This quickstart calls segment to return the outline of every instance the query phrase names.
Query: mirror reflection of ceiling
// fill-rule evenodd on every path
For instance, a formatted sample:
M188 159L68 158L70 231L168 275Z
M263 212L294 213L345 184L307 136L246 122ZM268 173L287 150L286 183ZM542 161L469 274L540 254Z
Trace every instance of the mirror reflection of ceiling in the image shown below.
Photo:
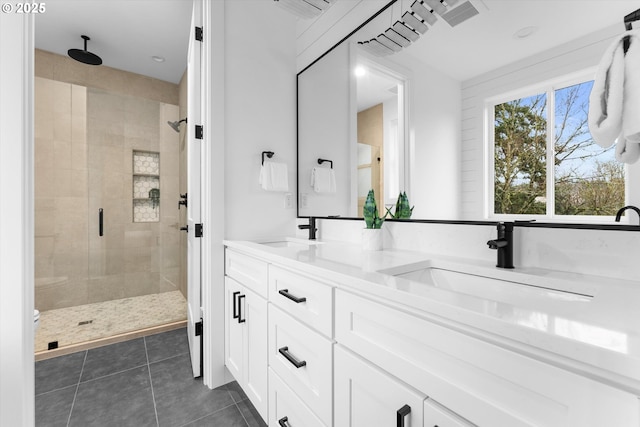
M480 14L453 28L441 19L414 43L400 52L414 57L456 79L462 81L547 50L551 48L613 25L620 25L620 32L624 30L623 17L639 7L638 0L470 0ZM298 62L300 70L372 15L372 5L381 8L389 1L367 0L339 0L328 13L312 21L298 21ZM384 28L371 29L372 34L362 33L358 35L358 41L376 36L394 22L408 9L414 0L399 0L385 12ZM533 33L523 38L518 37L517 32L533 26Z
M398 92L398 82L378 73L372 71L366 67L362 67L360 76L356 70L357 82L357 111L360 112L392 98L396 97Z
M189 30L191 19L192 2L186 0L47 0L45 13L35 15L35 48L66 56L68 48L83 49L83 41L80 36L84 34L89 36L88 50L102 57L105 66L127 71L178 84L186 68ZM153 55L162 57L166 60L160 63L153 60Z

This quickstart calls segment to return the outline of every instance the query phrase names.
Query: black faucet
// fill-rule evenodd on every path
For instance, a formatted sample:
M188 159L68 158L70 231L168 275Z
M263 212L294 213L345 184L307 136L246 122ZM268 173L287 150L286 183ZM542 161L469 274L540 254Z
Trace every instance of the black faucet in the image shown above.
M640 218L640 209L634 206L630 205L622 208L617 212L615 220L616 222L620 222L621 217L625 210L626 211L628 209L634 210L639 216Z
M490 249L497 249L497 262L496 266L500 268L514 268L513 261L513 230L514 224L511 222L497 223L497 238L494 240L489 240L487 243Z
M316 224L316 218L314 217L309 217L309 224L307 225L301 224L303 225L298 225L299 230L300 229L308 229L309 231L309 240L316 240L316 233L317 229Z

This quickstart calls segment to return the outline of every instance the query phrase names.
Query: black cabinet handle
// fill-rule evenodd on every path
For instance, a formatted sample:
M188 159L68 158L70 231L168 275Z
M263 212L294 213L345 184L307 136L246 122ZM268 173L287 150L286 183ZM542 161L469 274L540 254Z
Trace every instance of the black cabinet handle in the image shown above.
M99 236L103 236L103 208L99 208Z
M288 346L284 346L286 347L283 347L278 350L280 354L281 354L291 363L297 368L302 368L300 367L306 366L306 361L302 360L303 361L299 361L293 356L288 352Z
M239 316L237 312L237 296L241 293L238 291L234 292L233 293L233 318L236 319L239 317Z
M240 295L238 298L238 323L243 323L247 320L242 318L242 314L241 311L242 307L241 300L245 298L247 296L245 295Z
M306 297L297 297L293 295L288 292L288 289L281 289L278 293L293 301L297 303L307 302L306 301Z
M405 427L405 422L404 422L407 415L409 415L411 411L411 407L408 405L404 405L403 407L398 410L397 411L397 427Z
M288 423L288 417L285 416L279 420L278 419L278 424L282 427L290 427Z

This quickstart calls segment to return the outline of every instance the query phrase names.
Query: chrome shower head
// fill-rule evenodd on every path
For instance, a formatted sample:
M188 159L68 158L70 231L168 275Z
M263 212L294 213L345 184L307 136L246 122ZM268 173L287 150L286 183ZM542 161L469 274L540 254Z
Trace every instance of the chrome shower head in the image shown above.
M179 133L180 131L180 123L183 122L187 123L187 118L176 121L167 121L168 125L177 132Z

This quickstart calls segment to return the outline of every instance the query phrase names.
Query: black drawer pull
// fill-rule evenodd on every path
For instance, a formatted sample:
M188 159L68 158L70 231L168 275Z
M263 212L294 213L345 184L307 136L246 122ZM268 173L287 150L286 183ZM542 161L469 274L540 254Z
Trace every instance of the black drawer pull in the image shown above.
M234 292L233 293L233 318L236 319L239 317L239 316L237 312L237 296L241 293L238 291Z
M293 295L288 292L288 289L281 289L278 293L293 301L297 303L307 302L306 301L306 297L297 297Z
M285 416L279 420L278 419L278 424L282 427L290 427L288 423L288 417Z
M288 346L284 346L286 347L283 347L278 350L280 354L281 354L291 363L297 368L302 368L300 367L306 366L306 361L302 360L303 361L299 361L293 356L288 352Z
M406 416L410 414L411 410L411 408L409 405L405 405L397 411L397 427L405 427L405 420Z
M240 295L238 298L238 323L243 323L247 320L242 318L242 312L241 314L242 308L241 299L243 299L247 296L245 295Z

